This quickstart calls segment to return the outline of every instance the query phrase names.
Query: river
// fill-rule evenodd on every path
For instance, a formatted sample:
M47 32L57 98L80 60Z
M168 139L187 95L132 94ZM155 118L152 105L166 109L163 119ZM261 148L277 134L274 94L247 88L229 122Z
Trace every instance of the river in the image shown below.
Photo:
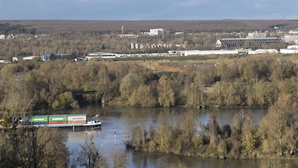
M146 168L157 167L171 167L178 164L180 162L184 162L189 167L216 168L234 168L241 167L246 168L255 167L259 167L260 163L260 160L229 160L206 159L195 157L188 157L162 153L152 153L130 150L126 150L124 145L122 142L127 136L131 127L141 122L146 124L150 124L156 126L157 121L160 114L168 118L169 122L175 123L176 118L182 113L192 111L196 114L196 121L206 124L210 113L214 113L220 125L228 124L232 124L233 118L236 113L240 111L240 109L196 109L179 107L169 108L149 108L131 107L127 108L111 107L102 108L102 107L93 106L80 109L60 111L56 113L65 114L87 114L88 117L92 117L96 114L100 114L100 119L102 122L102 128L98 130L62 130L66 137L65 139L67 147L71 150L79 150L78 143L83 143L85 139L88 135L93 135L99 145L102 145L101 150L107 156L115 145L114 133L116 132L116 146L118 147L126 153L128 157L128 168L137 168L142 167ZM267 114L267 109L243 109L251 111L255 118L255 123L258 124L263 116Z

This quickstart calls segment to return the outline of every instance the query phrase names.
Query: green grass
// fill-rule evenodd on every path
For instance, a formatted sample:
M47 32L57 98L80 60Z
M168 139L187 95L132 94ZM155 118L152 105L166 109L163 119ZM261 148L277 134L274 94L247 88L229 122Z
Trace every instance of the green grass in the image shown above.
M182 61L195 60L201 61L213 59L225 58L228 59L238 58L240 56L219 56L215 55L217 56L190 56L172 57L147 57L129 58L117 58L112 60L117 61L138 61L155 60L169 60L174 61L174 60L178 61Z

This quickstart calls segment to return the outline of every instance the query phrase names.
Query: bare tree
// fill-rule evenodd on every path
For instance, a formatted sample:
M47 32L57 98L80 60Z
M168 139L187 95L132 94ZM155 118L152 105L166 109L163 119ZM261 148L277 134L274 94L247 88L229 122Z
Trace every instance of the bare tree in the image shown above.
M81 167L90 168L105 168L108 166L107 162L107 158L105 157L101 151L101 146L98 145L94 140L94 135L92 134L91 136L87 136L87 137L83 143L79 143L80 150L72 152L73 156L73 160L72 167L76 166L77 165Z
M109 167L114 168L125 168L127 164L128 160L128 158L124 151L120 148L115 146L115 147L110 150L109 153L110 162L111 166Z
M54 168L58 167L60 168L67 167L69 154L67 149L65 145L62 140L63 138L56 129L42 128L31 127L29 128L20 128L16 129L14 128L8 132L2 132L0 139L0 167L18 167L27 168L50 167Z

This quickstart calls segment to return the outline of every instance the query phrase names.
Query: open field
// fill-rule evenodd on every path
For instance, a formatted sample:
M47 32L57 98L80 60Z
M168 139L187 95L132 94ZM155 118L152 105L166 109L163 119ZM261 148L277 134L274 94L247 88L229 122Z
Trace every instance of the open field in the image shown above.
M235 55L221 55L223 56L217 55L210 55L208 56L192 56L168 57L141 57L123 58L117 58L112 60L117 61L143 61L147 60L152 61L187 61L198 61L215 60L220 58L229 59L230 59L242 57L243 56Z
M39 33L47 33L61 31L70 31L74 32L83 31L96 31L121 33L121 26L124 25L125 27L124 29L125 33L138 33L141 31L147 31L151 28L164 28L165 30L178 31L194 32L207 31L219 31L217 32L242 31L246 30L248 31L269 29L273 29L274 26L278 26L287 29L293 29L298 27L298 20L183 20L154 20L132 21L119 21L87 20L0 20L0 24L8 23L12 25L20 24L25 26L29 28L37 28Z

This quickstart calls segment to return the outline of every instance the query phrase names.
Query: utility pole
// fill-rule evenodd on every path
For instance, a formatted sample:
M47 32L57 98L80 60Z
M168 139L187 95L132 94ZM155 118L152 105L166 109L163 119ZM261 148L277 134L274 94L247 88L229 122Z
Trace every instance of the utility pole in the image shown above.
M114 141L116 147L116 132L114 132Z

